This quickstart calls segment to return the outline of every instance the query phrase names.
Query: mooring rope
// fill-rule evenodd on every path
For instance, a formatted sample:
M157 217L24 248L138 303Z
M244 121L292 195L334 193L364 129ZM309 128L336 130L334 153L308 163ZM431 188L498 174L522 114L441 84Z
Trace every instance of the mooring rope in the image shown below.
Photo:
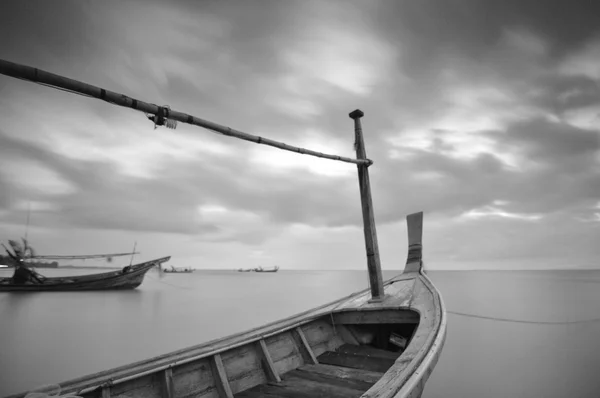
M540 321L522 320L506 318L479 315L461 312L451 311L447 311L447 313L462 316L474 318L490 320L497 321L515 323L533 324L548 325L561 325L576 324L591 323L600 322L600 318L589 319L585 320L569 321Z
M193 287L189 287L172 284L155 277L149 274L147 274L147 277L156 281L163 284L171 286L177 288L188 290L194 290L194 288Z
M600 318L596 318L583 320L569 321L540 321L524 320L508 318L501 317L487 316L469 313L455 311L451 311L447 310L446 312L450 314L472 318L488 320L503 322L514 323L528 324L549 325L561 325L578 324L593 323L600 322ZM426 272L425 267L423 262L422 267L424 273Z

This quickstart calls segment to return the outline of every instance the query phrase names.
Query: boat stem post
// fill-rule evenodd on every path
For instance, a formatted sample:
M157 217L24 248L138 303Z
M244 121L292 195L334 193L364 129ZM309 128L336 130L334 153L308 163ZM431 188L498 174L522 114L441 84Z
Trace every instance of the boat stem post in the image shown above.
M384 297L383 281L380 260L373 208L368 169L370 162L357 164L362 210L366 251L370 285L372 298L370 302L375 302L382 301ZM361 119L365 114L358 109L348 115L354 120L355 134L355 146L357 159L367 159L362 130Z

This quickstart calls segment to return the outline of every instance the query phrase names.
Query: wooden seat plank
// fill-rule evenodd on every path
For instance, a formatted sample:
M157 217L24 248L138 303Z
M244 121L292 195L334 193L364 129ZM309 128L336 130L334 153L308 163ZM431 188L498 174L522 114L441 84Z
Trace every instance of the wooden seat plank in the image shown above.
M289 373L289 377L294 377L302 379L334 386L338 388L348 388L353 389L364 392L368 390L374 383L369 383L364 381L352 379L344 379L321 374L312 372L308 372L299 370L295 370Z
M366 390L350 388L346 386L341 386L333 384L329 382L316 381L291 375L289 371L279 383L268 383L257 386L235 395L236 398L257 398L262 397L299 398L325 397L338 398L350 398L354 397L359 398Z
M396 361L392 359L370 357L359 355L348 354L337 352L326 352L321 355L318 358L319 363L351 368L385 373Z
M374 384L382 377L384 373L342 367L324 364L319 364L315 365L305 365L297 369L300 371L316 373L326 376L338 378L343 380L348 379L362 381L368 383Z
M368 357L390 359L395 361L401 354L401 352L395 352L379 349L371 346L365 345L360 345L358 346L354 345L346 344L338 348L337 352L346 354L357 355Z

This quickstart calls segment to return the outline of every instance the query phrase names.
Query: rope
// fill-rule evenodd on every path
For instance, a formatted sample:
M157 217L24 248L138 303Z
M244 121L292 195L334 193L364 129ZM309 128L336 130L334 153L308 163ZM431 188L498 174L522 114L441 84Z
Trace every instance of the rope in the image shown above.
M152 275L148 274L147 273L147 277L156 281L163 284L171 286L177 288L187 290L196 290L192 287L189 287L172 284L154 277Z
M517 323L530 324L553 325L581 324L586 323L591 323L600 322L600 318L590 319L586 320L570 321L558 321L554 322L546 321L539 321L521 320L505 318L497 317L485 316L460 312L452 311L447 311L447 313L462 316L481 319L491 320L505 322Z

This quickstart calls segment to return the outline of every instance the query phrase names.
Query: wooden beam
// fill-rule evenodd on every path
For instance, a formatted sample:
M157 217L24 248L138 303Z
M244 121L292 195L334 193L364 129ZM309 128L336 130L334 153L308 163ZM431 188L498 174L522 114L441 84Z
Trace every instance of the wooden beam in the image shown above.
M371 193L368 169L369 164L358 164L358 175L363 217L364 232L368 270L372 297L371 302L377 302L382 301L384 297L384 291L377 237ZM355 143L357 159L367 159L366 151L364 143L361 122L361 118L365 115L362 111L357 109L348 115L354 120L355 130Z
M248 141L302 154L350 163L359 164L371 164L372 160L364 159L355 159L334 155L322 153L303 148L293 146L266 138L253 135L224 126L184 113L168 109L114 92L72 79L51 73L40 69L14 63L0 59L0 73L9 76L62 89L86 96L102 100L115 105L133 109L154 115L167 111L166 118L193 125L199 126L214 132Z
M223 364L222 359L220 354L216 354L212 356L210 361L212 370L213 377L220 397L233 398L233 394L231 388L229 384L227 375Z
M260 338L259 343L259 352L262 358L263 367L268 379L273 380L271 381L281 382L281 379L275 367L271 357L268 350L265 340Z
M418 324L420 318L418 314L412 311L392 310L382 310L380 311L358 311L334 313L333 317L335 324L386 324L390 323L405 324Z
M163 379L164 395L162 395L166 398L173 398L174 396L173 376L172 372L172 368L169 367L163 371Z
M422 245L423 223L423 212L417 212L419 213L414 213L407 216L408 241L409 247L406 265L404 271L405 273L412 272L419 272L422 267Z
M300 327L296 327L294 330L294 334L298 337L294 339L297 341L300 351L304 354L302 355L305 359L305 363L314 364L318 364L318 361L311 348L304 334L304 333Z
M101 392L101 397L104 398L109 398L111 397L110 386L103 386Z
M360 344L352 332L345 325L338 323L336 323L334 319L333 322L335 326L335 331L341 338L344 343L354 345L360 345Z

